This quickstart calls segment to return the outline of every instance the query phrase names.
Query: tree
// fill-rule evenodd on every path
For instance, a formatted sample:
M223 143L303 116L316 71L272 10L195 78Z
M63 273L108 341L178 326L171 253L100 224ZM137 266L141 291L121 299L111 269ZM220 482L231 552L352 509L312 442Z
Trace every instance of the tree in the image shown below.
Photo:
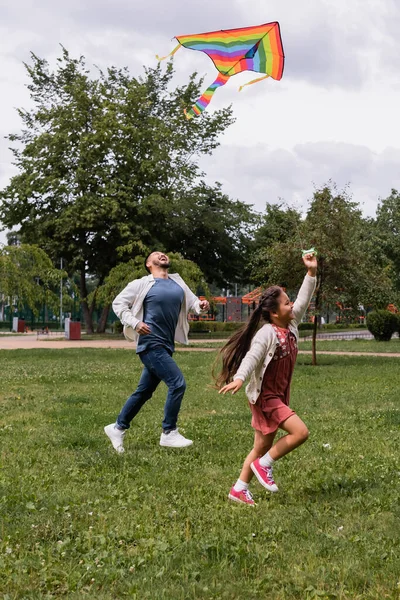
M131 257L118 251L135 240L151 247L161 239L159 232L175 225L174 212L181 198L190 196L201 175L197 161L202 154L210 154L218 145L218 137L232 121L231 109L226 109L189 121L183 116L183 107L191 104L200 93L201 82L194 73L187 85L170 91L173 74L172 62L163 73L160 66L146 70L141 78L133 78L126 69L111 68L92 79L83 58L73 59L63 47L56 71L51 71L47 62L32 53L32 65L25 65L30 81L28 87L35 107L31 110L18 109L23 125L21 133L8 136L13 145L14 163L19 171L1 193L0 219L7 228L19 225L19 234L24 242L36 243L45 250L57 265L62 258L69 274L79 273L82 308L88 333L93 331L92 317L94 302L88 302L88 279L90 275L100 287L112 268L120 261L127 261Z
M267 247L271 244L278 241L283 242L291 238L296 235L296 228L300 225L301 217L300 213L295 209L285 205L282 202L278 204L266 204L265 214L261 217L261 223L255 234L255 245L256 249L263 249Z
M212 187L200 181L200 184L184 193L176 200L173 216L160 230L159 239L163 246L170 249L195 262L203 272L208 281L222 287L228 287L227 282L233 283L237 282L244 283L248 281L249 271L248 265L253 244L252 235L257 218L251 207L243 202L230 200L222 191L219 183Z
M388 265L396 289L399 294L400 290L400 194L396 189L392 189L389 197L381 201L378 207L377 212L376 224L377 228L377 237L379 241L378 247L382 248L390 262Z
M282 203L275 205L267 203L265 213L261 218L260 225L256 231L254 237L254 253L251 262L251 278L258 285L264 282L269 281L279 280L281 276L282 272L274 258L274 253L273 249L277 243L279 247L287 247L291 256L296 247L299 252L301 249L301 242L298 238L298 233L301 221L301 216L299 212L294 209L289 207L285 207ZM285 261L286 267L285 266L286 277L288 277L289 261ZM295 260L293 264L296 274L298 270ZM294 279L289 274L289 280ZM275 270L278 266L278 272Z
M376 263L367 231L367 225L357 204L346 191L338 192L333 184L316 191L306 217L306 233L311 245L319 248L319 267L318 284L315 301L315 314L320 315L322 302L330 304L338 303L349 311L358 314L360 305L388 303L392 289L392 284L381 264ZM316 341L317 319L315 319L313 334L313 364L316 364Z
M308 249L303 246L318 248L318 279L315 300L313 339L313 364L317 364L316 353L316 340L318 320L323 304L334 305L338 303L354 314L358 313L360 304L381 304L388 301L392 288L391 282L386 271L374 258L366 224L357 205L346 191L338 192L331 182L316 190L310 203L305 219L293 228L287 239L274 242L264 251L264 270L257 273L267 285L280 284L291 290L298 288L304 275L304 269L301 259L301 249Z
M15 298L17 307L21 309L25 306L29 307L37 318L41 306L45 303L53 308L58 307L58 296L54 291L55 287L66 274L54 268L51 259L39 247L22 244L18 246L14 245L0 247L0 292L6 297Z

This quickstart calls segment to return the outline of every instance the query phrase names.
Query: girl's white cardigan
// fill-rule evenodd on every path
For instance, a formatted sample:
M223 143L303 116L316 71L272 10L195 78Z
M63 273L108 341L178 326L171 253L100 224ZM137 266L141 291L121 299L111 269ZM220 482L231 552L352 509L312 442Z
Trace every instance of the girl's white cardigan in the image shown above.
M250 348L243 359L236 374L233 379L240 379L244 381L251 375L249 384L246 387L246 394L251 404L255 404L261 391L261 387L265 371L269 363L273 358L276 348L279 344L274 329L271 324L264 324L253 337ZM294 318L289 325L289 329L293 332L298 340L298 324L301 320L310 302L314 292L316 284L316 278L306 275L303 282L293 307Z

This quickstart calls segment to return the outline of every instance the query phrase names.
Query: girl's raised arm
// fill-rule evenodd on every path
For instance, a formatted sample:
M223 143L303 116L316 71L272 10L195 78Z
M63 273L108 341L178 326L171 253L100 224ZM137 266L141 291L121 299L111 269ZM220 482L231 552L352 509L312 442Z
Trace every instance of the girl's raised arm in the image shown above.
M300 289L297 297L294 303L293 308L294 319L299 323L308 307L315 290L316 283L317 263L316 255L311 254L307 254L303 257L303 261L307 269L307 274Z

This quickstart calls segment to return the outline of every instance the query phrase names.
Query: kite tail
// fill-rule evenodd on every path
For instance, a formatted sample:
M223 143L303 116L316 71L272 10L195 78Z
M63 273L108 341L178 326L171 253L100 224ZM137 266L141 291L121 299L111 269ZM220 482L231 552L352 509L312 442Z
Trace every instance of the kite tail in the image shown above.
M166 59L167 58L171 57L178 51L181 46L180 42L169 54L163 57L161 57L158 55L156 55L156 57L158 61L162 61Z
M192 107L189 111L184 111L187 119L191 119L193 117L201 114L211 101L213 95L218 88L224 85L228 80L230 76L219 73L217 78L207 89L203 94Z
M239 87L239 92L245 87L252 84L256 83L265 79L269 77L268 73L267 75L264 76L253 80Z

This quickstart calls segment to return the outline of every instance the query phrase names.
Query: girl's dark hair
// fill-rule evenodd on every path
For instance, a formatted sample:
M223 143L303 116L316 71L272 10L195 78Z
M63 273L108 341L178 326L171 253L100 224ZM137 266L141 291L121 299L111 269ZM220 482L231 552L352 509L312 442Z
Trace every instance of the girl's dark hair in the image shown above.
M217 362L222 359L222 366L220 374L214 377L218 389L223 385L230 382L237 371L243 359L250 347L251 341L256 332L262 318L266 323L271 322L270 313L277 310L279 303L279 298L282 292L282 288L278 286L271 286L264 291L257 307L253 312L247 324L237 331L220 350Z

